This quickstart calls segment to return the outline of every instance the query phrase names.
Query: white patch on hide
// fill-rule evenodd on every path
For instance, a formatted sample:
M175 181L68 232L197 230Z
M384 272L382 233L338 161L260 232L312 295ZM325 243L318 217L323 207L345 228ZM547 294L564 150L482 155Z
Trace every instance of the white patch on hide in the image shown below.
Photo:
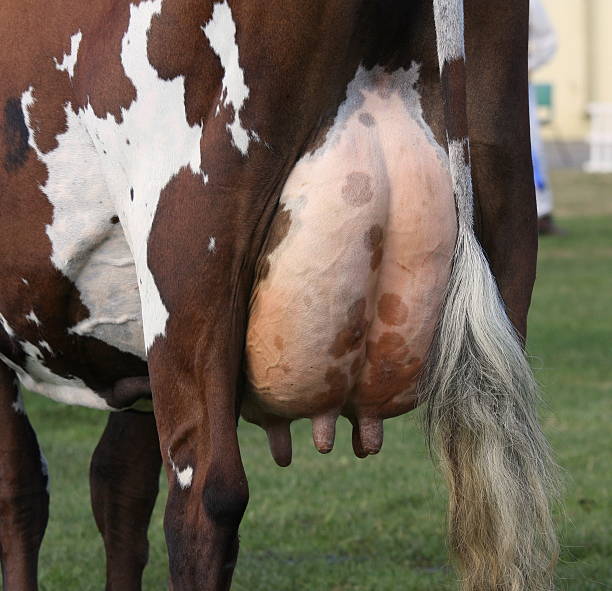
M193 470L191 466L187 466L184 470L176 471L177 479L182 489L185 489L191 486L193 474Z
M78 52L82 38L82 34L80 30L75 34L71 36L71 49L69 54L64 54L62 63L60 64L55 57L54 61L58 70L67 72L70 78L72 78L74 74L74 69L76 65L78 57Z
M103 317L97 318L91 317L80 322L69 330L68 333L83 335L92 334L97 327L101 325L123 324L137 320L136 316L125 315L117 317Z
M105 223L108 231L106 238L91 255L75 281L81 293L81 299L90 311L90 317L83 320L68 331L84 336L91 335L121 350L146 359L142 329L142 316L134 261L120 225L110 225L104 218L100 222Z
M215 253L216 251L216 238L212 236L210 238L209 236L208 248L208 252L211 253Z
M14 411L18 414L26 415L25 414L25 408L24 404L23 397L20 391L18 391L17 397L15 401L12 403L12 407Z
M449 141L449 152L450 168L456 201L458 220L460 228L464 227L471 229L473 226L473 213L474 209L471 170L470 165L466 163L464 155L469 149L469 140L465 138L461 140L453 140Z
M120 225L110 223L116 212L115 205L109 195L105 179L100 169L99 157L83 124L69 105L65 106L67 130L57 137L58 147L48 153L42 153L37 146L30 122L29 108L34 101L31 87L21 98L24 118L29 131L29 143L48 170L46 185L40 188L53 206L53 221L46 228L52 247L51 260L54 266L72 281L78 289L83 303L89 309L91 316L69 330L78 334L92 336L126 352L145 358L139 295L133 258Z
M180 76L170 81L161 79L148 61L147 50L147 35L153 16L161 11L161 0L153 0L130 6L130 22L122 43L121 58L125 73L136 88L136 98L127 109L122 110L122 123L118 123L111 114L103 119L97 117L89 105L78 114L89 131L101 160L105 178L135 261L142 311L145 349L149 350L156 337L165 335L168 314L148 265L148 241L161 192L181 169L186 167L200 176L204 185L207 179L201 170L200 141L202 130L201 125L190 126L187 121L184 104L184 77Z
M39 348L28 342L20 342L26 356L25 369L16 364L0 352L0 360L15 372L20 382L26 389L46 396L56 401L74 405L79 405L104 410L113 410L105 401L89 388L78 378L67 379L52 373L44 364L44 358Z
M26 315L26 319L31 322L40 327L41 323L34 311L35 310L31 310L29 314Z
M172 458L170 449L168 449L168 455L169 461L173 471L176 475L179 485L183 490L188 488L191 486L193 475L193 469L189 464L185 469L181 470L177 467Z
M19 381L26 389L43 395L57 401L69 404L85 406L106 410L112 410L101 397L85 385L83 381L75 377L68 379L54 374L44 363L44 357L39 347L27 341L18 341L25 355L24 368L18 365L0 352L0 361L14 371ZM9 336L15 337L15 333L4 317L0 313L0 321ZM52 353L51 346L45 341L40 341L38 344Z
M9 337L14 337L15 333L4 316L0 313L0 323Z
M131 256L123 258L109 258L102 256L98 257L98 264L114 267L127 267L134 266L134 260Z
M465 58L464 37L464 9L463 4L464 0L433 0L436 32L438 57L440 70L446 62Z
M29 283L27 279L23 278L21 278L22 283L27 286L29 286Z
M202 29L209 41L212 48L219 58L224 71L221 100L224 108L233 107L234 115L232 123L226 126L231 135L233 143L243 155L247 155L250 141L259 141L259 135L244 128L240 118L240 112L249 96L249 89L245 82L244 73L240 65L239 50L236 40L236 26L227 0L214 5L212 18ZM215 115L220 112L218 105Z
M54 353L51 347L47 341L45 340L41 340L38 342L38 346L42 349L44 349L46 350L51 354L53 355Z

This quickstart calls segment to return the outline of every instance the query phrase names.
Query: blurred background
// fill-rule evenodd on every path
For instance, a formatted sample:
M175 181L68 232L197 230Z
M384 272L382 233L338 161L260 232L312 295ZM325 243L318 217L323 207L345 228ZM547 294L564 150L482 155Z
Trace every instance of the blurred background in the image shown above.
M551 165L558 167L571 167L612 172L612 87L612 2L608 0L539 0L548 14L556 41L556 51L550 59L532 72L532 81L537 88L538 117L542 123L542 134L545 140L550 143ZM605 141L607 135L609 160L600 160L597 144Z
M535 180L548 203L552 231L542 233L537 280L530 316L528 350L542 392L541 420L565 475L564 505L557 512L562 551L557 584L561 591L600 591L612 588L612 430L612 124L612 0L542 0L546 23L539 29L541 57L531 73L536 117L541 129L542 146L533 159L542 170ZM308 422L294 424L294 462L288 469L277 468L270 457L264 432L241 421L239 432L252 497L241 530L241 552L232 589L243 591L432 591L457 589L444 543L446 490L425 449L417 412L386 423L383 454L360 461L352 455L349 424L340 423L336 446L329 456L321 456L313 449ZM100 590L104 569L103 547L90 510L87 476L89 459L106 420L104 413L58 405L39 396L26 396L28 410L50 464L51 484L51 517L40 559L41 590ZM150 562L145 574L145 590L154 591L166 589L167 565L162 525L165 478L150 530Z

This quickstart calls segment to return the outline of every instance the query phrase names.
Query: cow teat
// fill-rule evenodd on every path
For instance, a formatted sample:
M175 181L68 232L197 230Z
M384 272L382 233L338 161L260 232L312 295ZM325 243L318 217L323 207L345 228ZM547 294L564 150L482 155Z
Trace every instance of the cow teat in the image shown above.
M382 419L374 417L366 417L358 419L359 428L359 432L362 448L365 453L369 455L377 454L381 449L383 441L383 423Z
M265 427L267 434L270 450L274 460L279 466L284 467L290 465L292 458L292 444L290 428L290 421L287 419L278 419L278 420L268 424Z
M336 425L338 414L334 412L323 415L320 415L312 418L312 432L314 445L321 454L326 454L332 451L334 445Z

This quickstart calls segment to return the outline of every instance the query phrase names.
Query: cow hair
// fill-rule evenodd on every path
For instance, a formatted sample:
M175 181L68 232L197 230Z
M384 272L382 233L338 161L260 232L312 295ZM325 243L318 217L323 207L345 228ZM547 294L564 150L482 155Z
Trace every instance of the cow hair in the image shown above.
M549 591L554 588L554 567L559 553L549 499L555 499L559 489L556 465L537 419L538 389L519 337L509 319L486 257L474 233L474 203L466 128L466 138L449 140L449 158L457 211L458 232L450 277L441 314L418 385L419 400L425 407L424 420L427 439L433 452L438 456L449 490L449 546L460 568L462 591ZM434 4L448 4L449 0L436 0ZM458 5L462 0L449 1Z

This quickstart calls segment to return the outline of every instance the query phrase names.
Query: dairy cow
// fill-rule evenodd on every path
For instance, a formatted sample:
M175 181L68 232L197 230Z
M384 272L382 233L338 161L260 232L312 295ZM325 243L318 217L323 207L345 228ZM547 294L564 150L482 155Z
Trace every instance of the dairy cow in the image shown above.
M91 465L93 508L107 551L107 589L139 589L147 554L146 534L162 462L170 479L165 521L172 589L228 590L238 550L237 530L249 496L235 431L238 414L266 429L273 457L282 466L291 462L290 421L310 418L315 446L324 454L332 449L336 421L342 414L353 423L353 450L361 458L381 450L384 420L424 404L430 440L438 448L450 489L450 546L459 562L464 590L550 589L556 545L546 497L553 488L548 450L535 417L535 386L521 348L535 268L536 231L527 119L526 60L528 3L481 0L267 0L105 0L48 2L7 0L1 8L0 291L0 553L5 590L35 590L37 555L48 517L45 464L20 400L18 384L59 401L113 411ZM156 416L139 411L151 399Z

